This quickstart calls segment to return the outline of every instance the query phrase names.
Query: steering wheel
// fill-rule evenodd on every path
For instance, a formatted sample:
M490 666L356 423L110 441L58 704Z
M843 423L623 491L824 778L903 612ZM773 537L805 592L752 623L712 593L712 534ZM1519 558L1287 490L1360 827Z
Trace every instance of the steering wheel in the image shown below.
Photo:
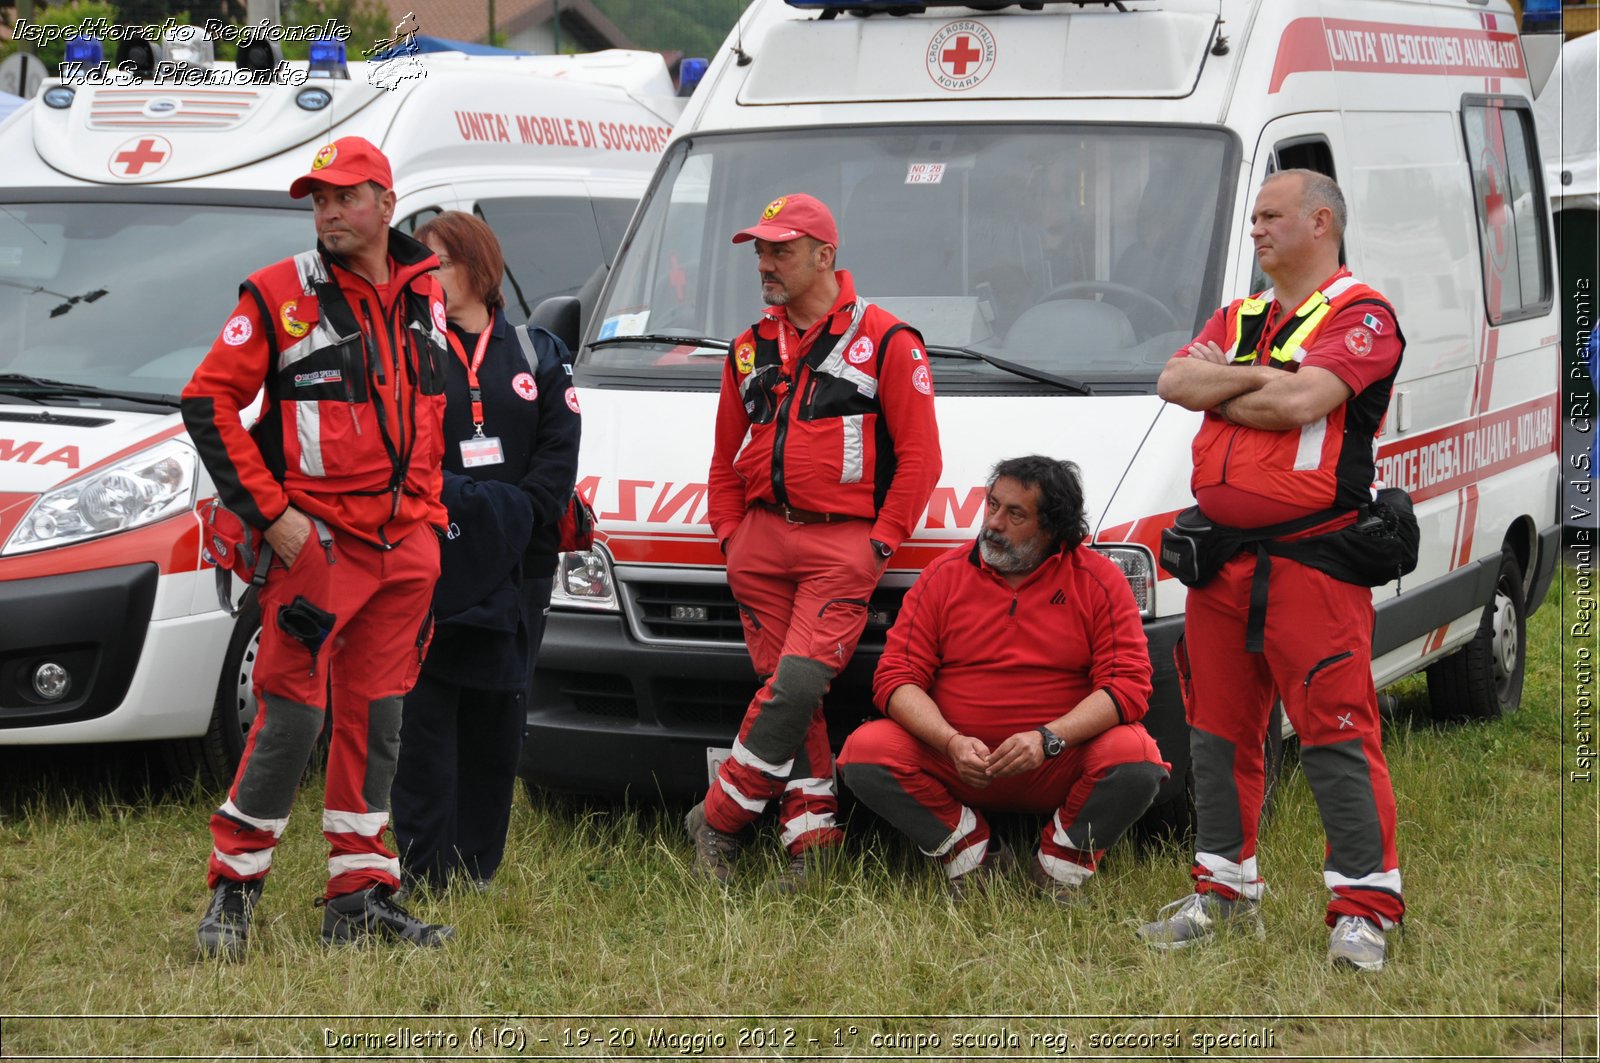
M1049 291L1036 302L1040 303L1061 299L1097 294L1123 298L1144 309L1152 311L1157 319L1157 323L1166 327L1155 331L1181 331L1183 328L1172 311L1161 301L1147 292L1125 284L1101 280L1087 280L1063 284Z

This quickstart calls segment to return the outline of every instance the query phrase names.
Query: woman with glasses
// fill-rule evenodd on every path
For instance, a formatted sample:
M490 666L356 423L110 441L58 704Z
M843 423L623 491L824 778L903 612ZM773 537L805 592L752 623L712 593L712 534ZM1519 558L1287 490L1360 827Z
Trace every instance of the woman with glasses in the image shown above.
M513 329L504 312L502 252L490 227L473 215L450 210L421 225L415 236L441 259L437 275L445 294L448 344L443 497L450 516L434 603L435 631L417 684L404 703L399 762L392 793L394 830L407 882L437 889L459 876L483 890L501 865L526 717L525 701L549 606L557 554L558 524L574 488L581 425L564 345L544 329Z

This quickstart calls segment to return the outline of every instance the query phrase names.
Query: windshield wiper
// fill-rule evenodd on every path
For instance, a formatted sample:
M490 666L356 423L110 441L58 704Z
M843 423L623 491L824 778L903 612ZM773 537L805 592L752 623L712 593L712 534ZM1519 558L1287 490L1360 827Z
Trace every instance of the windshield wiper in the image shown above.
M644 333L633 335L617 335L594 340L585 345L587 349L593 350L598 348L633 343L656 343L678 345L688 345L725 351L729 349L729 341L725 339L688 335L678 335L666 333Z
M126 392L14 373L0 373L0 392L26 396L37 394L63 396L115 399L179 408L179 398L173 395Z
M1089 395L1093 393L1089 385L1081 381L1029 367L966 347L939 345L926 345L925 349L930 356L942 357L973 361L979 361L1011 374L1081 395Z

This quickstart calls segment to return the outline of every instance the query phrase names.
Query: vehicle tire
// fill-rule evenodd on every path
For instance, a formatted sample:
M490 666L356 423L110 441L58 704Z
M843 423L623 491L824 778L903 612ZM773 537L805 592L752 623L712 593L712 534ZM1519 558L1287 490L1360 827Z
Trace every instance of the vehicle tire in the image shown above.
M1502 551L1493 599L1485 606L1476 635L1468 643L1448 657L1426 668L1430 716L1436 720L1488 720L1518 709L1525 676L1526 614L1522 569L1514 553Z
M207 789L223 790L230 786L243 753L247 736L256 714L256 701L252 687L253 671L260 640L260 607L254 592L248 594L234 623L220 674L211 717L206 733L199 738L175 740L167 743L166 752L170 771L179 779L198 778Z

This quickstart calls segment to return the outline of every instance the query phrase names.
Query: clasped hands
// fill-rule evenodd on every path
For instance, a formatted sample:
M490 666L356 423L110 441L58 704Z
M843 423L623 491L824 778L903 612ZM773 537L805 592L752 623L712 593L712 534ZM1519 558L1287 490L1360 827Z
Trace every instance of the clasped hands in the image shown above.
M955 767L963 782L976 788L985 788L995 779L1021 774L1039 767L1044 762L1043 737L1037 729L1028 729L1009 736L992 752L981 739L958 733L947 741L945 752Z

